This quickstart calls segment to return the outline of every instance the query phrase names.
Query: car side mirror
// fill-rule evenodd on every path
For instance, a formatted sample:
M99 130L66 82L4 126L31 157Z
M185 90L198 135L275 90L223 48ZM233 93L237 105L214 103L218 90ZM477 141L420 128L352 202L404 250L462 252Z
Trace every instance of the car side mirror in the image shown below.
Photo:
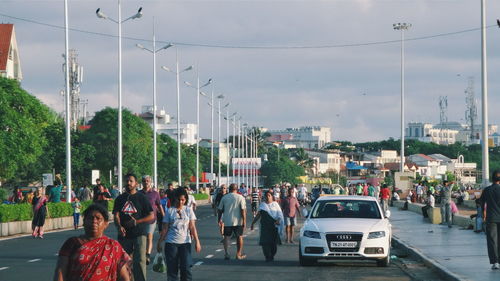
M305 208L302 209L302 214L304 218L307 218L309 214L308 210Z
M390 210L386 210L385 213L385 218L390 218L391 214Z

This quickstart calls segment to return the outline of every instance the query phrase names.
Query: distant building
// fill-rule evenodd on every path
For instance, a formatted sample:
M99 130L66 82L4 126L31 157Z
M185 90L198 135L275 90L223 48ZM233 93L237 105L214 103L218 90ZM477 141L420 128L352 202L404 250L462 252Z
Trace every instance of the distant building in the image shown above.
M157 112L157 132L160 134L164 134L168 135L172 138L177 141L178 130L177 129L177 124L171 123L171 117L163 109L158 111ZM181 123L179 128L180 134L180 143L190 145L196 144L197 140L196 132L197 130L197 125L189 123ZM147 105L142 107L142 111L139 117L140 117L153 127L153 106Z
M226 164L228 163L228 158L229 152L228 147L225 143L221 143L215 142L213 143L214 149L214 156L216 157L220 157L220 159L221 163ZM201 140L200 141L200 147L207 148L210 152L211 146L211 142L213 142L209 139L203 139ZM213 166L215 167L219 164L216 161ZM214 167L214 172L216 169L216 167L215 169Z
M266 130L271 135L266 139L271 142L280 142L286 145L295 145L296 148L313 149L320 149L324 146L331 141L331 128L327 127L313 126L304 126L306 127L294 128L289 128L281 130Z
M315 174L336 171L334 172L340 173L341 165L341 155L337 152L321 150L313 150L305 149L305 151L309 157L315 160Z
M465 144L479 144L480 142L482 126L479 124L474 126L473 130L467 125L456 122L447 122L434 125L429 123L415 122L411 122L406 125L405 139L413 139L425 142L429 142L446 145L453 144L457 142ZM491 123L488 127L488 135L491 136L497 132L498 126Z
M18 46L17 44L14 26L13 24L0 24L0 76L21 81L23 77L22 76L21 66L20 62Z

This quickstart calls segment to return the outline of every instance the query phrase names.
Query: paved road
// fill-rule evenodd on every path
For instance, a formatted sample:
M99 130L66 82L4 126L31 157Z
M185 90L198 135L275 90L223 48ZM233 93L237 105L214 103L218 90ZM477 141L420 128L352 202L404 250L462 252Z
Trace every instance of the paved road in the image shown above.
M265 263L258 241L258 230L246 232L244 252L248 255L246 260L223 260L224 254L214 216L209 206L200 206L197 211L198 220L197 225L203 249L200 254L194 253L194 263L193 270L194 280L264 280L268 281L277 280L382 280L413 280L417 279L438 280L436 275L414 261L406 261L404 265L399 261L387 268L377 268L374 262L325 262L313 267L300 267L298 263L298 246L294 244L280 246L275 261L270 263ZM70 230L66 231L47 233L44 240L23 237L0 241L0 281L28 280L50 280L56 263L58 250L64 241L69 237L81 234L82 230ZM166 280L166 275L153 272L149 267L148 279L153 281ZM109 227L106 233L109 237L116 237L115 227ZM231 257L235 256L235 244L230 249ZM411 272L407 273L409 267Z

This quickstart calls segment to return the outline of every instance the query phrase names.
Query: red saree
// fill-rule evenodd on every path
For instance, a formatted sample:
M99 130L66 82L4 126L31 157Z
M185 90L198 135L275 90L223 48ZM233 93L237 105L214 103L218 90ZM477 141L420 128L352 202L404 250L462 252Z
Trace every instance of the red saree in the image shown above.
M68 281L112 281L117 280L118 274L124 265L128 266L130 259L118 242L105 236L86 242L83 241L77 237L73 237L67 240L59 251L59 256L67 256L69 260L66 277Z

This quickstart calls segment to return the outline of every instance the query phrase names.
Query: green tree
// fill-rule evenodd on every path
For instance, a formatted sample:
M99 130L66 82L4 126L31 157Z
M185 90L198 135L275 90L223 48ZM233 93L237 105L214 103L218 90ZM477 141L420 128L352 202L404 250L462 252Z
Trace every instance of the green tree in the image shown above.
M0 78L0 152L0 182L9 181L20 180L19 175L33 164L37 162L49 144L44 131L58 118L53 112L36 98L22 89L17 81L5 78ZM24 180L32 180L35 178L24 178ZM42 176L38 174L38 179ZM34 177L31 173L30 177Z
M134 115L128 110L123 110L122 145L123 143L123 173L133 173L139 176L147 174L151 175L153 166L152 155L153 149L152 136L153 132L149 125L139 117ZM95 148L95 160L92 168L97 169L105 173L117 166L117 157L118 153L117 140L117 129L118 110L108 107L96 113L94 118L90 122L91 127L84 134L82 138L82 142L90 145ZM161 162L161 153L158 158Z
M279 160L271 160L267 161L262 165L261 169L261 173L264 179L264 185L269 186L282 182L288 182L292 184L297 184L298 182L297 176L298 177L305 175L304 169L293 161L285 157L281 158L281 156Z

